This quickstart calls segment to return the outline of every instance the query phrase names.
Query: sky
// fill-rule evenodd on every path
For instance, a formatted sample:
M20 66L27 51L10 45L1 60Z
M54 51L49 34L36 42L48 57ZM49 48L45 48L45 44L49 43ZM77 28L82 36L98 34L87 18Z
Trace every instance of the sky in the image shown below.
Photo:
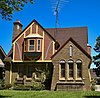
M87 26L88 28L88 44L92 46L91 54L92 56L96 55L96 53L93 49L95 45L97 36L100 36L100 0L61 0L61 4L59 8L58 21L59 19L59 27L64 28L72 27L76 27ZM54 9L56 6L56 4L57 0L35 0L34 4L30 4L30 3L25 5L22 11L18 12L15 12L13 15L13 19L10 21L2 20L1 15L0 18L0 44L3 48L7 55L10 50L12 45L13 23L14 22L18 19L19 20L20 20L23 25L23 29L34 19L38 21L44 28L55 28L56 18L56 16L54 14ZM91 67L95 67L92 63Z

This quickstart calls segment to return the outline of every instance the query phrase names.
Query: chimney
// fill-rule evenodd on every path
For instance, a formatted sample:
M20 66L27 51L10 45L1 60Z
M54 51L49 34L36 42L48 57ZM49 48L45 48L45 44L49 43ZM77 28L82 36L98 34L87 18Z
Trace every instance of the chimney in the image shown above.
M17 20L13 23L14 25L13 30L13 34L12 41L22 30L22 26L23 26L19 20Z
M90 56L91 54L91 47L88 43L87 45L87 51Z

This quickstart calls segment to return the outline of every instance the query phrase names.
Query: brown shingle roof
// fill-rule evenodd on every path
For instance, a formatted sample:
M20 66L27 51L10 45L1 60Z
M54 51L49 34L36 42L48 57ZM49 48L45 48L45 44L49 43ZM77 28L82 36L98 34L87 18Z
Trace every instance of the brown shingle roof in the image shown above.
M87 47L88 39L87 41L88 37L88 31L87 27L76 27L72 28L57 28L57 32L56 33L56 28L46 28L46 29L50 35L51 35L59 42L60 46L61 47L70 37L74 39L78 44L82 46L83 49L87 51Z

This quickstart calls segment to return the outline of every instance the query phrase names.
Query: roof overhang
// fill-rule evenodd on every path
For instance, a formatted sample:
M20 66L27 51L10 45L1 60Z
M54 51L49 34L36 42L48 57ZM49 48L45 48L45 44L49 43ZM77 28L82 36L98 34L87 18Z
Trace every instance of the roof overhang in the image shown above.
M41 38L39 39L43 38L41 35L37 34L30 34L24 38Z
M4 64L0 58L0 67L4 67Z

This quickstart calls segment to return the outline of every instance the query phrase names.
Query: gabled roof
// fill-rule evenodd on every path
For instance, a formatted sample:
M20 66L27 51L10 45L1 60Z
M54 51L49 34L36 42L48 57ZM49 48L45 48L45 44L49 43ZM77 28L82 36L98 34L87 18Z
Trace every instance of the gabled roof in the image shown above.
M34 22L38 24L50 37L56 42L56 40L44 29L35 19L23 30L22 31L22 32L17 35L12 41L13 43L16 39L16 38L20 36L30 25Z
M46 29L50 35L54 37L58 42L60 44L60 48L70 37L73 39L80 45L81 45L83 49L87 51L88 36L88 28L86 27L71 27L69 28L46 28Z
M50 58L53 58L64 46L70 41L77 47L90 59L91 59L91 57L79 44L74 40L70 37L62 46L63 47L58 48L60 49Z
M6 57L6 54L2 47L0 45L0 50L3 56Z

